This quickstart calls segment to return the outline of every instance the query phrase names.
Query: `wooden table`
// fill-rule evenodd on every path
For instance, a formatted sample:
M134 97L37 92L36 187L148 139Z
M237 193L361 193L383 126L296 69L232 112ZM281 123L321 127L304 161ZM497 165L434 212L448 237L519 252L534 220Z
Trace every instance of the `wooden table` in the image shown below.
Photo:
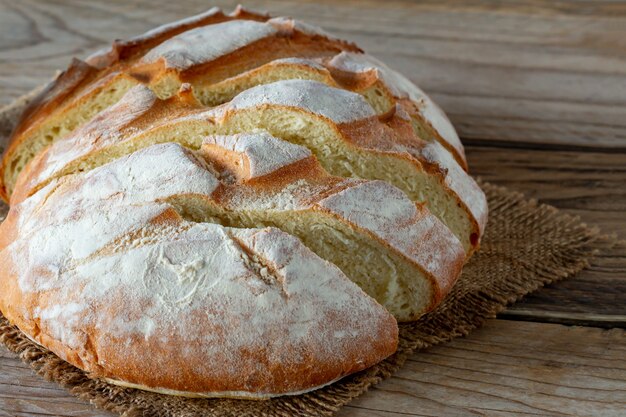
M299 17L355 42L418 82L447 111L464 140L473 174L516 190L577 215L624 240L626 236L626 3L605 1L408 1L273 0L248 2L248 6ZM615 248L600 254L588 269L574 278L543 289L515 305L469 337L414 355L400 372L345 408L339 416L575 415L626 416L626 241ZM162 23L205 10L212 4L198 0L162 0L89 2L77 0L29 1L0 0L0 104L5 104L48 79L56 69L65 68L71 56L83 57L117 37L128 37ZM0 416L109 416L39 378L6 349L0 348ZM217 5L231 10L236 2L218 1Z

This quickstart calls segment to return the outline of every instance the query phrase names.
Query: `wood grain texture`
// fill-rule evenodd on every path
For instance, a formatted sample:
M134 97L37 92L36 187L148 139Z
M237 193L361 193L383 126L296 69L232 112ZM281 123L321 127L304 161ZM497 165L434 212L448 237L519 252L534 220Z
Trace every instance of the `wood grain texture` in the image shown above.
M523 193L529 197L565 210L569 213L580 216L584 221L600 227L607 232L616 233L619 238L626 239L626 166L626 154L612 150L597 152L585 152L565 150L553 150L495 146L477 146L469 145L466 150L471 173L487 181L499 184Z
M394 416L621 416L626 406L626 365L623 360L626 350L624 342L626 332L619 329L609 330L501 320L490 320L485 327L462 339L415 354L395 377L382 383L341 411L338 417ZM0 373L0 416L112 416L70 396L56 385L43 382L32 371L4 349L0 349L0 366L5 372Z
M496 146L467 146L468 161L473 173L488 181L522 192L527 196L557 207L568 213L579 216L588 224L597 226L607 233L614 233L622 242L613 248L601 251L593 261L590 267L573 278L545 287L512 306L500 317L607 327L626 327L626 155L610 150L581 152Z
M319 0L311 1L249 0L246 5L279 14L294 15L356 42L417 82L443 106L464 138L539 143L563 143L626 149L626 7L620 2L550 1L499 2L489 1L423 1L397 0L381 2L376 0L347 1ZM71 56L84 57L95 49L110 43L113 37L123 38L140 33L156 25L202 11L215 4L230 10L238 1L181 0L174 2L158 0L92 2L85 0L58 1L0 0L0 28L6 32L0 38L0 84L3 94L0 100L5 103L49 78L55 70L65 68Z
M246 0L246 6L298 17L354 41L408 76L429 92L451 117L466 144L472 173L553 205L626 240L626 2L573 0L569 1L408 0L366 1L307 0ZM626 408L626 335L623 330L571 327L534 321L614 327L626 326L626 242L602 253L577 277L546 287L508 309L501 317L525 321L491 320L487 326L465 338L415 355L401 372L342 410L340 417L450 416L623 415ZM0 106L48 80L56 70L65 68L72 56L83 57L116 39L138 34L159 24L200 12L215 4L231 10L238 1L154 0L93 2L86 0L0 0ZM76 399L57 386L42 380L10 353L0 347L0 416L110 416Z
M626 369L624 343L625 331L616 329L610 330L497 320L492 320L486 326L467 337L414 355L395 377L380 384L367 395L354 401L342 416L366 416L371 411L381 411L380 415L441 416L622 416L626 406Z

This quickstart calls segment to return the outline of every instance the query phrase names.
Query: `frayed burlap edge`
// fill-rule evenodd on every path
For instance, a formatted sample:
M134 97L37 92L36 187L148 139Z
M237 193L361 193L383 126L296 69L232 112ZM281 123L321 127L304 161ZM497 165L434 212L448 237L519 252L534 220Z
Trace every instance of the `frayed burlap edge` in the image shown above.
M252 401L221 399L191 399L169 396L114 386L102 381L89 379L85 373L33 343L0 314L0 340L40 375L63 386L76 396L100 408L125 416L147 415L156 417L183 416L330 416L346 404L398 370L409 356L417 351L467 334L501 311L509 304L544 285L572 276L587 266L597 247L610 247L615 239L600 235L598 229L588 227L577 218L560 212L555 208L526 199L520 194L486 183L480 182L489 202L490 212L489 222L481 249L466 266L461 277L451 293L437 309L416 322L400 325L400 341L398 350L394 355L373 367L311 393L262 401ZM23 97L18 105L8 107L10 114L0 109L0 134L5 134L13 128L6 123L13 123L28 99ZM4 216L0 207L0 219Z

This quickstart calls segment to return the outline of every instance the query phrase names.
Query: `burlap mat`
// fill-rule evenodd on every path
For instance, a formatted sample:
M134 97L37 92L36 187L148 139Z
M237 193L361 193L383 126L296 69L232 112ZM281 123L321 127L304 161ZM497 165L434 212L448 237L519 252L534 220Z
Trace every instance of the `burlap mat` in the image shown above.
M114 386L98 380L91 380L81 371L31 342L0 314L0 340L12 351L16 353L40 375L65 387L74 395L89 401L96 406L126 416L300 416L324 416L331 415L353 399L392 374L402 366L407 357L417 351L467 334L501 311L509 304L544 285L573 275L585 267L601 237L597 229L587 227L576 218L560 212L555 208L524 199L522 195L487 183L480 183L487 196L490 210L489 222L480 251L472 258L451 293L437 309L416 322L400 325L400 341L397 353L375 366L317 391L303 395L279 398L266 401L251 401L220 399L189 399L162 395ZM0 135L7 135L21 109L28 99L24 98L0 112ZM0 220L4 217L0 206Z

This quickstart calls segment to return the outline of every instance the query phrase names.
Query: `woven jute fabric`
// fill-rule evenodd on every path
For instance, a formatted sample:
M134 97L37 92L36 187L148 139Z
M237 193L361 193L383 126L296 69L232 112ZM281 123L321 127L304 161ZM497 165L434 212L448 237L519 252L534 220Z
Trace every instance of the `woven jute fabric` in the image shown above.
M588 227L576 218L560 212L555 208L526 199L520 194L481 181L489 203L489 222L480 249L466 266L461 277L449 295L437 309L413 323L400 325L400 339L398 351L391 357L371 368L343 379L322 389L303 395L283 397L265 401L253 401L222 399L191 399L169 396L114 386L102 381L90 379L85 373L33 343L0 315L0 340L12 351L16 353L40 375L65 387L74 395L89 401L96 406L126 416L281 416L330 416L353 399L398 370L409 356L420 350L466 335L515 301L546 284L574 275L587 265L602 237L596 229ZM23 98L0 113L0 135L7 135L28 98Z

